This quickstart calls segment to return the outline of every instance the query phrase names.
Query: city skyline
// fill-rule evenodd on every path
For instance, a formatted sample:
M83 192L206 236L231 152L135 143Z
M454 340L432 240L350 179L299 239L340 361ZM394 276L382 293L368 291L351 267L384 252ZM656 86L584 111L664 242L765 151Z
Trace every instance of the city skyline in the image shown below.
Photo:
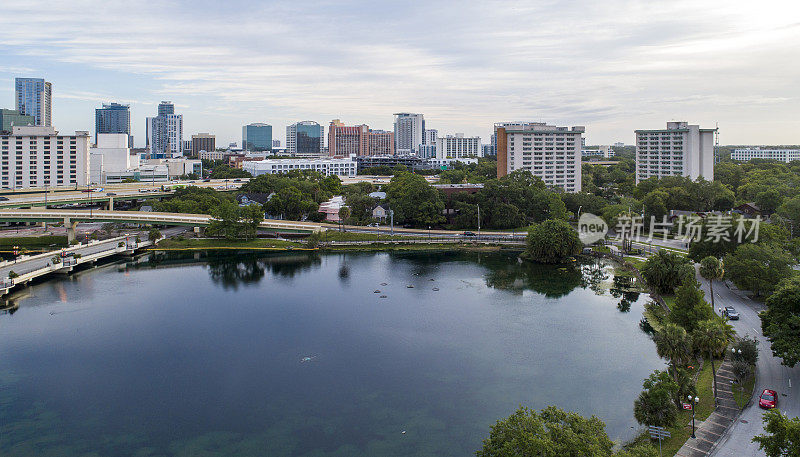
M691 120L702 125L720 125L721 144L797 144L800 121L796 115L800 69L800 7L792 2L769 2L773 7L736 2L719 5L714 2L623 2L517 5L488 1L477 4L430 2L415 10L399 4L376 5L359 2L312 2L301 16L287 3L258 4L240 1L221 6L211 2L178 2L173 5L110 4L84 0L65 6L38 1L4 6L0 78L0 108L14 109L14 77L42 78L53 84L53 125L62 131L92 130L94 110L109 102L131 104L131 126L139 148L145 144L144 120L162 100L172 100L184 118L185 137L198 131L216 134L220 145L239 140L242 125L258 122L269 123L283 142L284 127L300 120L314 120L324 126L337 117L349 125L367 124L376 129L392 130L393 112L423 113L428 127L438 129L441 135L461 133L488 141L494 122L527 121L586 126L587 144L634 143L634 129L658 128L667 120ZM209 17L238 26L197 30L191 18ZM94 11L90 21L84 12Z

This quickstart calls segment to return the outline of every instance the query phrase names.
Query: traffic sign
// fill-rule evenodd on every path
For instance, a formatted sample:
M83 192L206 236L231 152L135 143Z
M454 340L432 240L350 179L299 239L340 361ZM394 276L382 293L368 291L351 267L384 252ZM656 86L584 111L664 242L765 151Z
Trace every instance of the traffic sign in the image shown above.
M682 406L684 410L692 410L692 404L684 403L682 403Z

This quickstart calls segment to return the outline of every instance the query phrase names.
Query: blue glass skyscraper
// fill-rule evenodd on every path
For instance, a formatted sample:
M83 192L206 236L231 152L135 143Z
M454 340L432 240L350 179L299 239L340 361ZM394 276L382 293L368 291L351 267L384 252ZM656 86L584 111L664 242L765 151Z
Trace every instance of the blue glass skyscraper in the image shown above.
M96 109L96 130L95 141L97 141L97 135L102 134L120 134L124 133L129 135L129 146L132 146L132 142L130 116L130 106L116 103L110 104L103 104L102 108Z
M52 84L40 78L15 78L15 93L16 109L22 115L34 116L36 126L52 126Z
M242 127L242 146L245 151L272 151L272 125L261 123L253 123Z

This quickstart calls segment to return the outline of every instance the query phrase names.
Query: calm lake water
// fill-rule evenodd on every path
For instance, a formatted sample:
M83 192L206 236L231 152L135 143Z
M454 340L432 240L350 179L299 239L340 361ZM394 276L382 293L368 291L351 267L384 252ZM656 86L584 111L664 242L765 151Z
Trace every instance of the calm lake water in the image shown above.
M649 337L639 327L646 295L621 295L613 287L613 267L604 263L564 268L518 264L515 254L492 253L330 254L283 253L168 256L126 264L112 264L34 285L16 295L17 311L0 315L0 456L360 456L472 456L489 432L489 426L522 405L538 409L551 404L602 418L612 439L628 439L635 433L632 403L648 373L663 366Z

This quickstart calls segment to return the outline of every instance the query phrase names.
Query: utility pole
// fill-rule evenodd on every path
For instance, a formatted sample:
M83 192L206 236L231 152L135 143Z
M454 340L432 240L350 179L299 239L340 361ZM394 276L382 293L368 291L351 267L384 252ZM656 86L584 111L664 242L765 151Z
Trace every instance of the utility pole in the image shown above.
M390 221L391 233L392 237L394 233L393 230L393 220L394 212L391 208L389 211L390 217Z
M477 208L477 215L478 233L478 237L480 237L480 209L479 204L476 204Z

